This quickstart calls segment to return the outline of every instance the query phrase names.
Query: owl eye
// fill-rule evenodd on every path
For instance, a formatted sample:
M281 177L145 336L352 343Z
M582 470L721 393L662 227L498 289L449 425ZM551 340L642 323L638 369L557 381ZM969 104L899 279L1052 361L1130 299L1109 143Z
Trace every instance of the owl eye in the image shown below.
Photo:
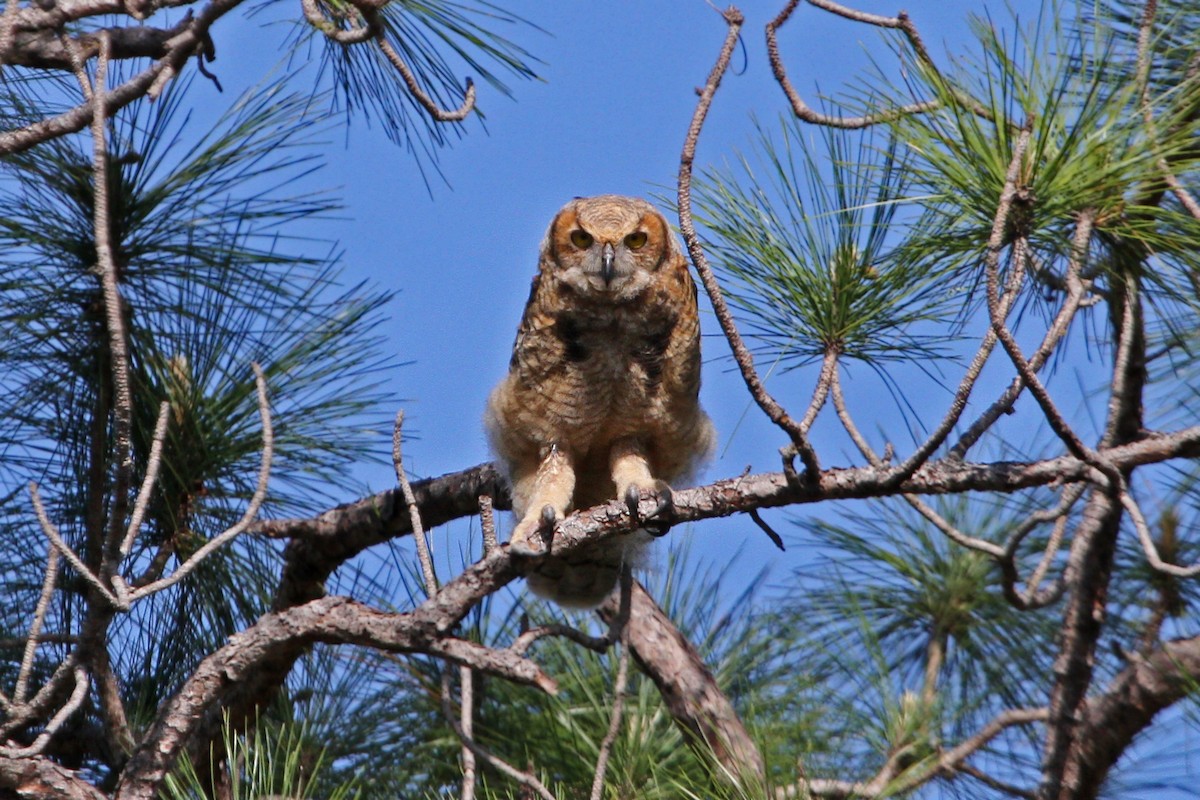
M632 250L637 250L643 247L647 242L647 234L642 231L636 231L626 236L624 242L627 247Z
M592 236L586 232L580 229L576 229L571 232L570 239L573 245L580 249L586 250L592 245L594 240Z

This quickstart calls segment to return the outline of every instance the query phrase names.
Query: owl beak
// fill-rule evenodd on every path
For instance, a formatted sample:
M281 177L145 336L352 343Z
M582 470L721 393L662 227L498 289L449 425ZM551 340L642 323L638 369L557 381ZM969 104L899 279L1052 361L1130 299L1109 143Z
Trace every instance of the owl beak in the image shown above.
M615 275L614 263L615 257L615 249L611 243L605 243L602 248L601 261L601 275L606 285L610 284Z

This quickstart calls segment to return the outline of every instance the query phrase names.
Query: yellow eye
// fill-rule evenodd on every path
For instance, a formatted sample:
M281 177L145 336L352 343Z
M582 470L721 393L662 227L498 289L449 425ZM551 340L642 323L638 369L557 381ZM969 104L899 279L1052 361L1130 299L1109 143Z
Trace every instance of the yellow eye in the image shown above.
M586 232L580 229L576 229L571 232L570 239L573 245L580 249L586 250L592 245L594 240L592 236Z
M624 242L627 247L632 250L637 250L643 247L647 242L647 234L642 231L637 231L626 236Z

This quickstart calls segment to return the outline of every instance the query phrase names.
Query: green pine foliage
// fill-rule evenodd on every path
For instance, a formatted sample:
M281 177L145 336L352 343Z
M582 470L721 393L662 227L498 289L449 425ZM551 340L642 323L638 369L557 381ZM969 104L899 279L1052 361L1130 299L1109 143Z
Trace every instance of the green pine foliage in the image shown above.
M156 103L134 103L112 120L109 182L112 199L111 226L132 361L134 449L139 470L144 466L160 404L167 403L169 424L160 478L132 558L138 574L161 574L239 518L254 488L263 445L251 361L261 363L268 384L275 424L275 454L268 514L313 512L343 493L359 491L346 467L386 446L378 415L390 399L380 372L395 366L374 331L389 296L370 287L341 285L336 247L298 232L338 210L333 196L311 189L321 159L314 154L325 127L310 97L291 94L278 82L246 94L198 135L181 87ZM91 560L111 489L109 410L112 404L107 331L95 256L90 139L83 136L57 139L4 160L0 182L0 257L6 282L0 297L0 328L6 345L0 355L0 493L5 499L0 570L14 594L7 629L21 630L20 608L32 608L44 569L45 539L32 515L25 484L39 482L67 542ZM145 724L201 658L265 610L279 566L275 546L247 537L202 563L194 578L139 604L113 627L114 662L134 724ZM68 577L51 628L70 631L69 620L83 613L84 588ZM50 646L38 652L50 664L64 651Z

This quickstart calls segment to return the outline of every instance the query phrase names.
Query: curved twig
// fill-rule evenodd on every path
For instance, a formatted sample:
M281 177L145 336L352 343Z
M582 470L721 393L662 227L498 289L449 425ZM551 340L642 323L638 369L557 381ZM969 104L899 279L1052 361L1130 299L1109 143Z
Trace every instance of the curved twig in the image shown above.
M1030 125L1026 124L1016 142L997 209L985 257L987 303L992 327L1019 374L1042 410L1047 422L1073 455L1107 474L1112 472L1111 466L1101 462L1097 453L1083 443L1064 418L1021 350L1004 320L999 292L999 256L1004 245L1011 210L1019 192L1017 186L1023 157L1030 139Z
M35 608L28 635L13 694L13 704L22 705L27 699L28 682L32 669L41 630L56 584L59 568L59 550L50 546L48 554L42 590Z
M322 13L316 0L301 0L301 7L307 21L329 39L341 45L352 45L361 43L375 37L379 33L377 16L372 15L369 19L364 16L365 25L346 28L341 28Z
M35 514L44 533L53 545L76 572L87 584L114 607L119 608L125 607L118 598L100 578L87 567L62 538L57 527L51 522L40 497L40 493L36 483L30 482L28 487Z
M1122 482L1120 489L1120 501L1122 505L1129 514L1134 524L1139 541L1151 567L1163 573L1180 578L1189 578L1200 574L1200 562L1189 567L1183 567L1163 561L1139 505L1134 498L1127 483Z
M88 694L89 683L86 670L81 666L76 665L73 669L75 686L67 702L61 706L30 745L22 748L10 748L0 747L0 755L11 757L29 757L38 755L43 751L53 735L60 729L67 719L79 709Z
M912 114L923 113L935 110L941 106L940 101L932 100L902 106L884 111L853 117L826 114L816 111L807 105L791 83L778 48L776 32L789 18L800 0L790 0L783 10L766 25L766 44L769 62L776 80L784 92L797 118L807 123L843 129L860 129L887 122ZM809 0L813 5L855 21L890 28L899 28L905 33L920 59L932 67L932 63L915 28L904 12L895 18L866 14L818 0Z
M168 425L169 403L165 401L161 404L146 468L146 473L138 494L137 501L126 534L119 551L119 558L123 560L128 555L137 536L156 483L161 464L161 457Z
M1065 336L1078 311L1087 304L1087 294L1093 287L1083 276L1095 221L1095 211L1089 210L1080 214L1076 224L1067 271L1062 281L1067 296L1037 349L1027 362L1032 371L1039 371ZM1023 376L1019 374L996 401L972 424L950 451L951 457L962 458L966 452L1000 416L1010 409L1026 385ZM1001 303L1000 318L1002 322L1007 318L1024 272L1023 259L1018 258L1006 287ZM995 336L995 329L989 329L989 334Z
M707 261L696 232L692 215L691 181L697 141L715 93L729 64L744 18L736 7L732 6L721 13L728 27L727 34L717 59L703 87L688 130L680 160L677 189L680 230L689 254L713 307L716 316L744 380L755 401L773 422L787 433L791 441L790 447L784 449L785 470L790 468L790 456L799 455L805 466L805 478L810 483L815 482L820 474L819 461L803 429L767 391L756 371L752 357L737 329L720 287Z
M364 11L364 16L370 25L375 27L375 39L380 50L387 59L400 74L410 93L436 122L458 122L463 120L474 110L476 99L476 90L472 79L468 77L465 81L465 91L463 101L457 109L447 110L442 108L421 88L412 71L386 38L384 27L378 24L376 13Z

